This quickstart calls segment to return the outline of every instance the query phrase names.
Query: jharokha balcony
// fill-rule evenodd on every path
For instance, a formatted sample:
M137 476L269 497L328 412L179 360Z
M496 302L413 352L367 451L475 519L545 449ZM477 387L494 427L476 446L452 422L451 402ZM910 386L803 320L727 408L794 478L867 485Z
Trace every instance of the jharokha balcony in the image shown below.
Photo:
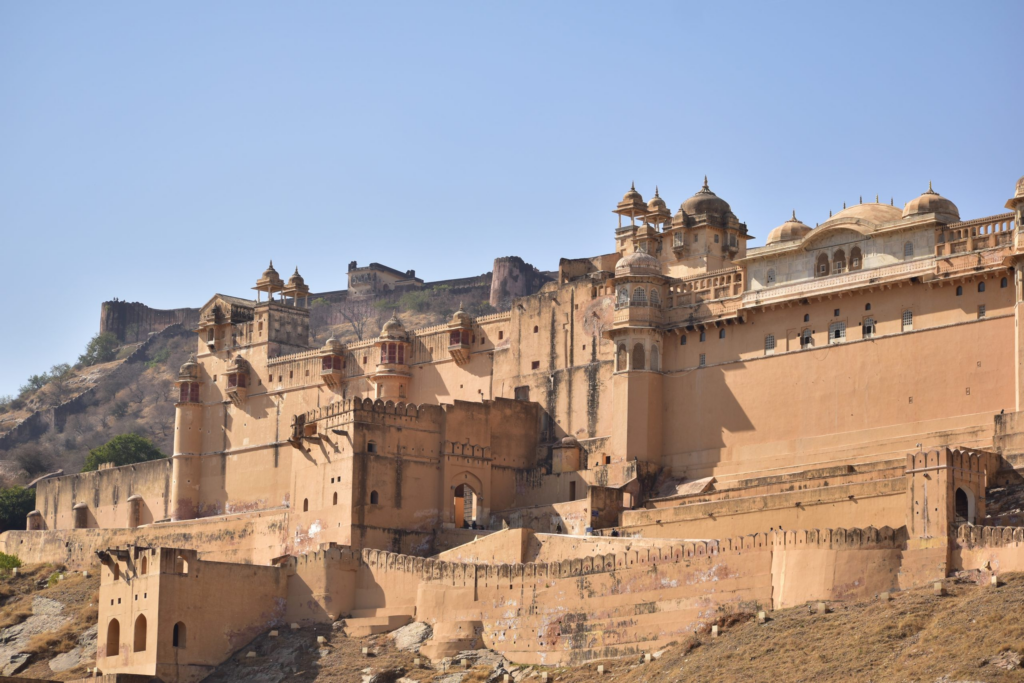
M617 307L614 314L613 323L613 327L617 328L624 327L648 327L660 325L663 319L662 308L646 305L638 305L634 303L627 306Z
M455 361L457 365L463 365L469 361L472 347L471 342L472 331L468 329L455 329L450 331L450 338L448 348L451 358Z

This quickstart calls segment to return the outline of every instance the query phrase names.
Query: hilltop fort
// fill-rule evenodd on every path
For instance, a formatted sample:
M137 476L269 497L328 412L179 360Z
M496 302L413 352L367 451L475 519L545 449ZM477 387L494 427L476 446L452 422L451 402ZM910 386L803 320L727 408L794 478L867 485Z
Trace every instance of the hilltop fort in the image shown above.
M199 680L258 634L279 624L344 622L349 635L383 632L416 619L435 626L422 652L436 659L482 644L522 663L555 664L648 652L733 610L766 611L814 600L857 600L934 581L958 570L1024 571L1024 520L988 508L991 487L1020 484L1020 454L1024 452L1024 327L1022 297L1024 178L1009 187L1006 211L965 220L954 203L931 189L901 207L878 201L852 204L811 228L794 215L770 232L765 247L748 248L749 230L706 182L673 213L657 191L648 202L632 187L614 207L607 254L562 260L553 279L515 258L498 260L484 286L498 312L477 317L460 308L443 324L413 330L393 316L372 339L311 343L309 301L317 296L297 271L286 280L271 266L254 279L251 297L215 294L199 308L164 312L107 303L103 326L123 338L180 322L194 330L195 354L181 367L175 386L174 452L172 458L39 481L28 530L0 535L0 548L29 562L60 562L77 569L101 565L97 667L103 672L156 676L167 683ZM414 272L352 263L346 297L424 286Z

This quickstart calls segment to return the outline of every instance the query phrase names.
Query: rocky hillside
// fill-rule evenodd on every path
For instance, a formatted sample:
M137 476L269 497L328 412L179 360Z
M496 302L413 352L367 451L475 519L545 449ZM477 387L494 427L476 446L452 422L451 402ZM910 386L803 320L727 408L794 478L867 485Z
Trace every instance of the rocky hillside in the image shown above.
M308 683L408 683L412 681L440 683L478 683L503 681L506 672L514 682L539 682L545 670L550 680L568 683L591 683L596 680L614 683L771 681L778 683L850 681L946 683L976 681L995 683L1024 680L1021 656L1024 652L1024 575L1005 575L999 587L991 588L978 575L966 573L947 581L948 595L938 596L929 588L895 593L891 601L874 600L857 604L830 604L823 615L814 605L773 612L765 624L759 624L752 613L720 618L720 635L714 638L707 630L645 657L592 662L573 667L548 668L516 666L491 651L472 651L438 664L415 663L418 638L393 639L395 634L349 640L336 628L280 629L276 635L265 634L240 651L206 680L212 683L243 680L261 683L277 683L284 680Z

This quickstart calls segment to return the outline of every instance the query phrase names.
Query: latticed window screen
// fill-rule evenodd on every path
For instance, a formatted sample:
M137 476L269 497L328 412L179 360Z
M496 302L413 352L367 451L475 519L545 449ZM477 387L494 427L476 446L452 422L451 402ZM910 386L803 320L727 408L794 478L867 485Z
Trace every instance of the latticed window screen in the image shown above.
M845 341L846 337L846 322L836 322L829 325L829 343L839 343Z
M903 331L908 331L913 329L913 314L911 310L905 310L902 315L902 327Z
M770 334L765 337L764 351L766 355L773 353L776 347L776 340L774 335Z

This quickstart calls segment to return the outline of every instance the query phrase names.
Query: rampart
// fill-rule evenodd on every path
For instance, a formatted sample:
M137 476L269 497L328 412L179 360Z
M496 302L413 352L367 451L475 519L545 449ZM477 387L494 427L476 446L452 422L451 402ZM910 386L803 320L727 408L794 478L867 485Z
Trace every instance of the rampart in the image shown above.
M172 325L179 325L190 330L199 324L199 308L184 308L164 310L155 309L139 302L113 301L103 302L101 306L100 333L113 333L121 343L133 343L146 340L153 334L158 333Z

